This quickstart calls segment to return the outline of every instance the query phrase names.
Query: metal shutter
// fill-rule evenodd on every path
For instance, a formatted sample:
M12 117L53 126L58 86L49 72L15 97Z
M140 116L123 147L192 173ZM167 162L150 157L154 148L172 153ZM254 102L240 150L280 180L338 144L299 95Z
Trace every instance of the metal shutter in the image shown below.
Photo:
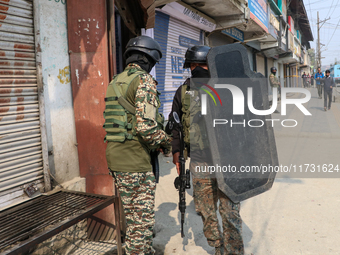
M24 184L33 182L42 184L44 179L43 169L41 136L39 114L37 78L34 37L33 14L33 5L32 1L19 0L0 0L0 197L13 192L20 190Z
M162 105L160 109L166 119L171 111L173 98L177 89L187 78L191 76L189 69L183 70L183 66L185 57L185 53L188 47L180 43L180 37L185 38L190 46L198 45L202 44L201 30L193 26L187 24L175 18L165 14L157 12L156 15L155 34L155 38L161 45L163 53L163 57L158 65L156 65L156 78L159 84L156 88L162 93L160 98Z
M274 65L274 60L271 58L267 58L267 66L268 78L271 73L271 69ZM277 66L277 76L279 76L280 72L279 73L279 69Z
M165 76L167 57L168 30L169 26L169 19L170 19L169 15L160 12L156 12L156 19L154 31L154 39L160 44L162 52L162 57L159 62L155 67L156 71L156 79L158 83L157 88L158 91L161 92L160 98L161 102L161 106L159 110L160 112L164 114L164 105L167 100L167 98L166 100L167 94L164 89L165 87ZM165 115L165 119L169 116Z
M256 58L257 72L262 74L265 75L265 64L264 57L258 54L257 53Z

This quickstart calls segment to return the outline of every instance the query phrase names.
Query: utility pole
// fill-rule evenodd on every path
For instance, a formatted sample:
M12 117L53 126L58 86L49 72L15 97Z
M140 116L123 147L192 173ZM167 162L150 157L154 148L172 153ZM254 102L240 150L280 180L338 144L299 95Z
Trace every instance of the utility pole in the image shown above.
M320 30L319 23L320 25L319 18L319 10L317 13L317 37L318 35L317 44L317 68L320 67L321 67L321 60L320 45Z
M320 45L326 46L325 45L320 43L320 30L323 25L326 21L330 19L331 18L326 19L322 21L319 20L319 10L317 13L317 37L318 35L317 44L317 68L320 67L321 69L321 47ZM321 25L320 27L320 23L322 23Z

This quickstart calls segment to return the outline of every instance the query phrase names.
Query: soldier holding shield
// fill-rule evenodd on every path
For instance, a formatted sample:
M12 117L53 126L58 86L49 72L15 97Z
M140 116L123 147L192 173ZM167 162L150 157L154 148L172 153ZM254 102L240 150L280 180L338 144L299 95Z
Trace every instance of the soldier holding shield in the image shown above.
M240 209L240 203L233 203L218 187L217 180L214 175L208 172L198 172L197 169L208 168L209 164L211 165L208 145L205 132L196 122L195 119L199 118L201 108L198 89L199 91L200 82L195 82L196 78L208 80L210 76L207 64L207 55L210 49L208 46L193 46L186 51L184 68L190 68L192 74L191 79L187 79L177 90L174 97L172 108L169 118L170 119L175 111L178 114L183 126L184 139L187 155L191 158L190 169L193 177L192 181L194 194L194 200L196 211L201 215L203 223L203 231L210 246L215 247L215 254L244 254L244 249L242 235L242 221L239 213ZM173 158L173 162L176 166L179 175L179 157L180 143L178 131L173 130L173 140L172 144ZM222 218L223 234L220 230L216 212L218 208L217 205L218 200L220 201L219 210Z

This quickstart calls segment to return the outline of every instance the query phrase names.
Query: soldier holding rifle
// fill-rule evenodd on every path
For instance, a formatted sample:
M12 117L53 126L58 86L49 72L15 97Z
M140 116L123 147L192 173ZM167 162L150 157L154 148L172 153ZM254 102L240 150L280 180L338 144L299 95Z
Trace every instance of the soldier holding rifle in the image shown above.
M242 221L239 213L241 204L232 202L218 187L216 178L209 173L196 172L195 169L208 166L210 157L210 151L207 145L205 131L200 129L198 125L194 124L194 119L200 117L200 99L198 91L199 84L191 81L197 78L209 80L209 73L207 63L207 55L210 49L208 46L194 46L186 51L184 68L190 68L193 79L188 79L176 91L169 119L172 121L177 114L183 128L183 137L178 129L174 128L172 132L173 134L172 150L173 154L173 163L176 164L177 171L180 176L178 180L183 180L182 182L178 181L179 187L183 189L183 185L189 185L186 181L188 177L184 169L182 154L181 142L184 142L185 152L183 157L187 156L191 157L190 170L193 176L192 184L193 182L194 199L196 210L202 217L203 225L203 231L210 246L215 247L215 254L244 254L244 249L242 237ZM222 217L223 233L220 232L219 225L216 212L218 199L220 202L219 211ZM182 214L183 207L180 200L179 206Z

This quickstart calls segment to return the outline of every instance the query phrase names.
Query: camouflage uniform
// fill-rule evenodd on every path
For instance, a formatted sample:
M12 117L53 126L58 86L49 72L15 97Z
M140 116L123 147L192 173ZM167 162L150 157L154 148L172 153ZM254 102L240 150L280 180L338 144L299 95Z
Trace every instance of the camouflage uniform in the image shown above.
M269 77L270 82L270 86L273 88L276 87L274 88L278 88L277 91L278 95L277 93L277 98L280 99L281 90L280 83L278 77L272 73L271 73Z
M152 172L152 167L150 161L150 150L158 148L162 145L166 147L170 145L171 140L166 133L162 130L157 122L157 114L160 103L156 86L156 82L149 73L145 73L138 75L133 84L129 88L126 93L126 98L130 104L134 103L136 120L134 127L135 132L138 139L122 142L109 142L107 148L106 155L109 167L120 194L127 222L126 241L126 255L132 255L143 254L147 255L155 254L152 245L152 238L154 221L155 178ZM125 70L129 72L143 71L137 64L129 64Z
M271 87L280 87L280 83L278 78L272 73L271 73L269 77Z
M196 166L206 167L210 165L211 157L211 151L207 142L207 136L205 128L199 121L201 108L198 91L201 84L207 83L210 78L209 72L204 66L207 62L207 57L210 47L206 46L194 46L187 50L185 57L186 59L183 68L189 68L192 63L203 64L195 67L192 66L191 71L192 77L186 80L184 84L178 88L175 94L172 106L172 111L169 116L171 117L175 111L182 121L184 137L183 141L187 149L188 155L191 158L190 169L192 176L194 202L196 211L201 215L204 227L202 228L209 245L215 247L215 254L220 255L224 245L224 254L244 254L242 234L242 221L239 214L240 204L235 204L231 201L219 190L216 178L208 172L196 172ZM175 154L180 151L181 147L179 131L174 128L173 133L172 151ZM218 198L220 201L219 211L222 217L223 231L222 235L220 231L216 212ZM173 160L176 162L176 155ZM197 83L193 81L197 78Z
M197 166L207 166L207 163L204 163L191 161L190 168L193 177L192 182L193 183L194 199L196 209L201 215L203 223L203 231L210 246L217 248L215 254L221 254L218 248L224 246L224 254L244 254L244 250L242 234L242 220L240 214L240 203L234 204L218 187L217 179L211 174L209 172L205 173L197 173L195 170ZM221 233L216 212L217 212L217 203L220 199L219 210L222 219L223 233Z
M154 211L155 180L155 178L152 172L138 173L113 172L113 176L116 184L119 188L119 192L122 200L125 215L127 228L126 229L126 248L127 254L154 254L154 251L152 247L152 243L153 227L155 222Z
M194 203L196 212L201 215L203 223L203 231L209 245L216 248L216 254L222 250L219 248L224 246L225 254L244 254L242 232L242 221L239 212L240 208L240 204L236 204L231 201L218 188L216 177L208 172L196 172L196 166L203 167L210 165L209 161L211 161L210 150L207 146L201 149L192 142L186 145L189 149L191 161L190 164L190 169L192 177ZM190 99L193 94L186 93L183 87L191 83L188 79L184 84L177 89L173 102L172 108L172 112L176 112L182 120L183 126L191 126L184 123L183 116L190 115L196 111L193 108L188 114L187 110L191 108ZM172 145L173 153L179 150L179 138L178 131L173 130L173 140ZM219 211L222 218L223 233L220 233L217 215L217 201L220 200L220 204ZM184 128L184 132L187 137L190 137L190 141L194 140L188 129ZM201 108L199 103L195 107Z

